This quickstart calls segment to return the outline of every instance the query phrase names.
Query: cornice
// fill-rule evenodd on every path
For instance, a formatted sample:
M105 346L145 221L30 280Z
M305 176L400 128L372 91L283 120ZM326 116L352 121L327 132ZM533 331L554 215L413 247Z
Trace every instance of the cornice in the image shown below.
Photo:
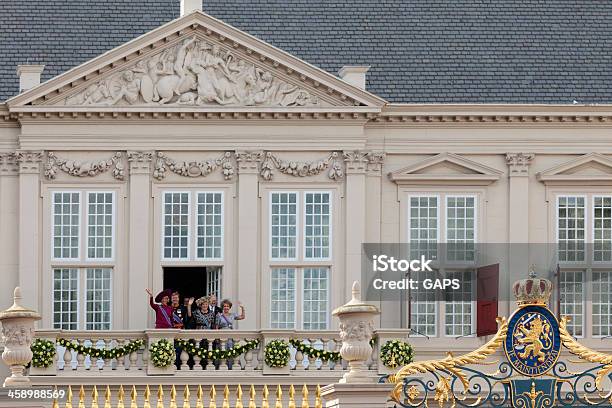
M6 120L25 122L52 122L89 123L101 121L157 122L162 121L166 123L192 121L223 122L231 121L236 122L271 121L282 121L352 123L358 123L363 124L375 117L379 113L379 108L361 107L339 107L294 109L296 108L243 108L239 107L229 108L194 109L174 107L83 107L78 108L43 106L32 107L27 106L14 109L5 116Z

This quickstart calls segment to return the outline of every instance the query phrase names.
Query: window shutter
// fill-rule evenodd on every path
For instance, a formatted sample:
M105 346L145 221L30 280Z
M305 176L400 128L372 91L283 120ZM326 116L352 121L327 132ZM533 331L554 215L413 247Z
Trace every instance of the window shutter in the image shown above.
M477 315L477 337L485 336L497 333L497 326L496 319L498 315L498 302L499 280L499 264L495 264L477 268L477 307L476 311Z

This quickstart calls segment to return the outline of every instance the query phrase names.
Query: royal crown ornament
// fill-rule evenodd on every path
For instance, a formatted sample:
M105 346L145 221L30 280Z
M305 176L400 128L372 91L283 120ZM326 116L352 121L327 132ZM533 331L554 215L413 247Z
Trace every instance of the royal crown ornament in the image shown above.
M529 277L515 282L513 286L513 292L516 300L519 306L528 305L546 305L550 298L552 291L552 283L550 280L542 278L537 278L535 272L535 266L531 265L529 273Z

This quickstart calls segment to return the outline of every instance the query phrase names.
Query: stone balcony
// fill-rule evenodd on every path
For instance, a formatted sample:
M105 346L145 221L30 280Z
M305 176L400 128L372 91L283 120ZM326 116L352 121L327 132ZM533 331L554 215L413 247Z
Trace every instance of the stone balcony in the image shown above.
M347 362L343 360L338 362L326 361L305 355L290 345L290 363L284 368L269 368L264 361L264 346L273 339L299 340L317 349L332 351L340 351L341 342L337 331L264 330L252 331L230 330L165 330L153 329L141 331L84 331L36 330L35 339L46 339L57 342L62 338L82 346L111 349L125 345L134 340L143 340L144 346L138 350L119 358L99 359L76 353L58 345L54 363L48 368L30 368L29 376L34 385L101 384L147 384L153 381L158 384L198 384L204 381L209 384L251 383L256 385L269 384L327 384L336 382L347 371ZM191 358L184 350L180 353L181 369L172 365L166 368L155 367L150 361L149 346L161 339L167 339L172 342L176 339L194 340L198 346L203 339L208 340L208 349L212 350L214 346L223 349L229 344L239 345L251 340L259 340L258 347L233 359L222 359L215 362L207 361L204 365L199 357ZM391 339L406 339L409 330L381 330L375 332L376 341L371 355L366 364L368 374L374 378L390 372L378 359L381 345Z

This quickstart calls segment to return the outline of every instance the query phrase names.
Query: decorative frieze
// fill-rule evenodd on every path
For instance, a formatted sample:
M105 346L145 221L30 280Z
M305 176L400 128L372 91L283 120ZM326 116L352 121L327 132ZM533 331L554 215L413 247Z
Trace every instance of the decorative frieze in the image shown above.
M316 161L304 162L292 161L279 158L271 152L266 152L265 158L261 164L260 174L263 179L267 181L272 181L274 170L277 170L284 174L297 177L315 176L327 170L329 178L336 181L344 178L344 170L338 152L332 152L325 158Z
M124 180L125 175L125 171L122 159L122 152L115 152L112 157L108 159L96 161L91 160L85 161L70 159L59 158L52 152L47 153L47 162L45 166L44 174L47 179L54 180L57 176L58 171L62 171L72 176L79 177L94 177L107 172L111 171L114 178L118 180Z
M509 167L509 176L528 176L528 168L531 162L534 158L536 154L530 153L506 153L506 161Z
M231 180L234 174L234 167L231 158L231 152L225 152L220 158L203 161L179 162L172 159L162 152L158 152L153 173L153 177L158 180L164 180L167 170L184 177L205 177L220 168L226 181Z
M19 174L39 174L40 170L40 164L42 160L43 154L41 151L18 151L15 155L17 162L19 166Z

